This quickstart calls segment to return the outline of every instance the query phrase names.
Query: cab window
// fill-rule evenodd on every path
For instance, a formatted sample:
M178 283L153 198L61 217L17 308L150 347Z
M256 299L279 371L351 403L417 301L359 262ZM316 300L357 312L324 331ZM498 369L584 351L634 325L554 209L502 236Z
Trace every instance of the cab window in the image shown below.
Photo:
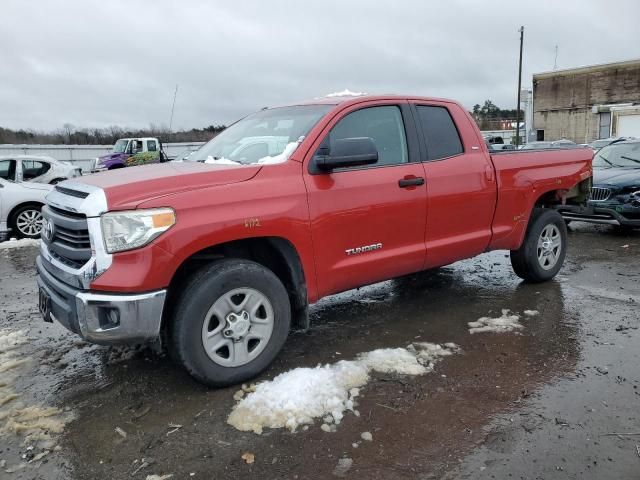
M147 151L152 152L158 151L157 150L157 144L155 140L147 140Z
M378 162L370 167L407 163L408 159L406 136L401 112L398 106L381 106L365 108L348 114L335 125L329 134L329 146L332 147L336 140L349 138L368 137L372 139L378 151Z
M447 108L438 106L423 106L417 105L417 110L426 145L428 156L428 160L436 160L461 154L464 151L460 137L454 122Z

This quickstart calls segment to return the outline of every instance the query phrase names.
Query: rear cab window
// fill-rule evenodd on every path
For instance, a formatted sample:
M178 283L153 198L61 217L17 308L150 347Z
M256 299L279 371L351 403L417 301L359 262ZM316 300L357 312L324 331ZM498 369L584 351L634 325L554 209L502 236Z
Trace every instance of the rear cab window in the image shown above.
M455 123L448 109L442 106L415 105L419 122L418 128L422 131L427 151L427 160L437 160L459 155L464 153L464 147L459 133Z

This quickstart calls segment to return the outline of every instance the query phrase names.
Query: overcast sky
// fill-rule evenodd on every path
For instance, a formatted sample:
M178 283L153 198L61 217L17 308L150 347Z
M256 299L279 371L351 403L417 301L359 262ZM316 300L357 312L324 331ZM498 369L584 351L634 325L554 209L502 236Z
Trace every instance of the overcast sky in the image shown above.
M168 125L175 86L179 85L173 122L174 129L228 123L259 108L316 97L345 88L372 93L406 93L455 98L470 108L488 98L503 108L515 108L517 89L518 27L525 25L523 87L531 85L531 73L553 70L555 45L559 45L558 68L640 58L639 0L487 1L439 0L435 1L313 0L243 0L239 1L187 0L124 1L114 0L2 0L0 14L0 126L52 131L67 123L83 127Z

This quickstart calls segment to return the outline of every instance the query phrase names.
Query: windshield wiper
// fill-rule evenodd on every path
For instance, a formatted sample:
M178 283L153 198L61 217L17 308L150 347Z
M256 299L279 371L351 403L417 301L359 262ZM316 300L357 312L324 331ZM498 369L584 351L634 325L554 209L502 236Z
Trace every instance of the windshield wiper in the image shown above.
M608 160L603 156L602 155L598 155L597 159L598 158L599 158L603 160L607 163L612 166L616 166L613 163Z
M621 155L620 158L638 163L640 164L640 160L639 159L635 159L630 157L624 156Z

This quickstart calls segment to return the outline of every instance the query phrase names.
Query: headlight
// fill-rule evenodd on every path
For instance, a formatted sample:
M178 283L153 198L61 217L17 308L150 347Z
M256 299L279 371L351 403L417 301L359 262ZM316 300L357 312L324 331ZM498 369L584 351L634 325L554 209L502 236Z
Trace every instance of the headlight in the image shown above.
M102 233L107 253L115 253L139 248L149 243L174 225L176 221L175 212L169 208L161 208L157 209L141 210L104 213L101 218Z

